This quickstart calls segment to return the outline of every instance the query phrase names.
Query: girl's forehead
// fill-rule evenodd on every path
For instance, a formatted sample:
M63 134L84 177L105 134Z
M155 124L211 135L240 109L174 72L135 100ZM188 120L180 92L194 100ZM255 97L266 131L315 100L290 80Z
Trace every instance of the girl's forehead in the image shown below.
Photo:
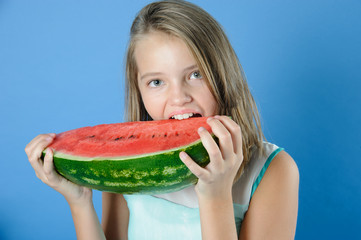
M148 61L154 61L154 65L159 62L176 61L179 63L192 61L196 64L197 62L191 50L188 46L184 40L176 36L161 32L151 32L153 33L148 33L138 39L135 45L134 56L137 64L144 63L144 61L147 65L151 65L153 62Z
M150 31L150 32L142 34L138 36L135 42L135 49L139 48L138 46L151 43L155 45L163 45L170 42L179 42L177 43L186 45L186 42L182 39L174 35L160 31Z

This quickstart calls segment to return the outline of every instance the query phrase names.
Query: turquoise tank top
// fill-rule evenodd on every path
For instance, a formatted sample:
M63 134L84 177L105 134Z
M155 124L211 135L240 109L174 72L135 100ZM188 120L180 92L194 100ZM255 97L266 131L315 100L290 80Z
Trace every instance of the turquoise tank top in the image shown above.
M148 239L160 240L165 239L179 240L190 239L201 239L201 230L198 203L193 186L175 193L155 195L124 195L130 212L129 220L128 235L129 240ZM240 178L234 185L232 190L235 221L238 234L239 235L241 225L248 208L251 199L269 165L276 154L283 150L275 145L270 143L264 142L264 146L266 154L261 156L254 155L242 174Z

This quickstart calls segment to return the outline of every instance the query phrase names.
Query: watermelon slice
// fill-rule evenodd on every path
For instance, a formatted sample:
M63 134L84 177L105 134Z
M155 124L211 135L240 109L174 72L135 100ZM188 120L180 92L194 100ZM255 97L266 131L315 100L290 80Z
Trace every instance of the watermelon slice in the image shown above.
M211 132L210 126L206 123L207 117L198 117L182 120L173 120L147 121L97 125L92 127L84 127L57 134L53 142L50 146L54 153L54 164L57 171L66 178L75 183L102 191L131 194L156 194L177 191L196 183L197 179L182 162L179 158L179 153L185 150L202 168L209 163L209 156L203 146L197 131L200 126Z

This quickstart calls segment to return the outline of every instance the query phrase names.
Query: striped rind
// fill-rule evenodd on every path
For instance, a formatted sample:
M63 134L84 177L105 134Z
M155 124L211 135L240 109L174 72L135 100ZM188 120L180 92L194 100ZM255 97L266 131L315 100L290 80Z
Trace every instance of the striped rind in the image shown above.
M90 159L63 154L55 151L54 154L54 163L55 167L60 174L71 181L77 184L102 191L127 194L159 194L177 191L187 187L197 182L196 176L192 174L179 158L179 153L183 151L187 152L193 160L203 167L209 163L209 157L207 152L203 146L200 140L189 145L182 147L166 151L132 157L116 158L94 158Z

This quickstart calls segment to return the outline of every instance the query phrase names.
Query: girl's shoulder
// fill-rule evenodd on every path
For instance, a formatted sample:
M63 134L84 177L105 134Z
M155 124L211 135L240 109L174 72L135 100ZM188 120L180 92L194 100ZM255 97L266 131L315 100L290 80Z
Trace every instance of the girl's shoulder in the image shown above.
M243 172L239 179L236 181L233 187L233 196L234 202L243 205L248 205L252 197L262 180L267 170L272 162L281 157L284 158L285 153L283 148L279 147L272 143L267 142L263 142L263 147L264 151L262 152L257 151L254 149L251 155L251 159L245 167ZM292 158L289 161L291 162Z

